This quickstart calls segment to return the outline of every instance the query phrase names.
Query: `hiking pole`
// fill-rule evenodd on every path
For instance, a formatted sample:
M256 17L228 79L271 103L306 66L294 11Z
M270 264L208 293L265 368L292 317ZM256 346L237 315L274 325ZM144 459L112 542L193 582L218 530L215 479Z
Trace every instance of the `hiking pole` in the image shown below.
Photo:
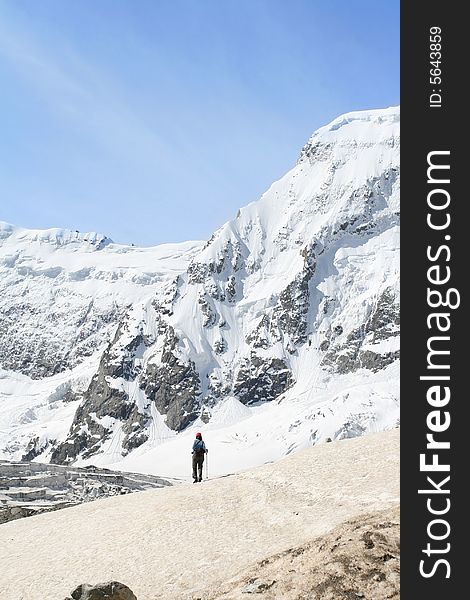
M206 453L206 481L208 478L208 453Z

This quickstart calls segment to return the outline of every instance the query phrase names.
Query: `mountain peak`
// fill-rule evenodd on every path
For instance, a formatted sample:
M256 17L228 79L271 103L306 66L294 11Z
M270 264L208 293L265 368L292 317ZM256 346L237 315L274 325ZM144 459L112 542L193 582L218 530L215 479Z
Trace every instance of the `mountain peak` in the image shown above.
M327 125L319 128L312 135L302 149L298 163L317 158L322 154L318 149L328 147L334 144L341 146L347 145L354 146L377 144L383 143L390 144L390 140L399 140L400 112L400 106L362 111L355 111L344 114L336 118ZM323 154L324 158L328 158L329 154Z

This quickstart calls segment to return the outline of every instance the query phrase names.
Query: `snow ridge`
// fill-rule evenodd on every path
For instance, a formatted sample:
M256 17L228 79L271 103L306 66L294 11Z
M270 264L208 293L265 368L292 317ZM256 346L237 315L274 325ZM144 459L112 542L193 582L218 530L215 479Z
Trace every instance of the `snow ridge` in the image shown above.
M67 229L53 228L45 230L36 230L20 228L6 222L0 221L0 239L5 239L10 236L19 241L28 242L37 242L49 243L57 246L61 246L65 244L82 244L87 243L96 249L100 249L106 245L112 242L112 240L101 234L95 232L81 233L77 230L73 231Z

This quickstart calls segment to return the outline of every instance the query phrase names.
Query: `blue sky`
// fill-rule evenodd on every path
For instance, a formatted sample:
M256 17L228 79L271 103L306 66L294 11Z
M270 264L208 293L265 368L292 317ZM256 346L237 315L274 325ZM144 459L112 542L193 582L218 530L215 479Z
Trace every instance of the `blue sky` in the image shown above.
M207 238L242 206L258 198L265 189L294 165L301 148L313 131L344 112L399 104L399 1L390 0L0 0L0 219L32 228L62 227L104 233L119 242L144 245Z

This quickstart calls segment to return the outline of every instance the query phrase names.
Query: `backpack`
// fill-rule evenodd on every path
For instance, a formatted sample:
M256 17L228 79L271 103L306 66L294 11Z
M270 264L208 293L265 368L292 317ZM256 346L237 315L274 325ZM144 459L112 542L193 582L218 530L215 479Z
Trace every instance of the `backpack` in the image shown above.
M203 441L202 440L198 440L195 445L194 450L196 456L200 458L200 457L204 456L205 452L205 446Z

